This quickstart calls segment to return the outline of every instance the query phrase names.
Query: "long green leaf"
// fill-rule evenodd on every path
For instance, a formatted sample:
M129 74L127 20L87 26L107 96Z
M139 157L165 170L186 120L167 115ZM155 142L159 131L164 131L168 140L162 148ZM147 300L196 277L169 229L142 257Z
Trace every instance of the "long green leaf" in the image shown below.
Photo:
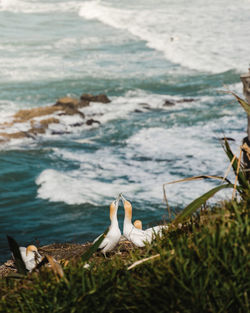
M87 261L89 260L93 253L97 251L100 245L104 239L109 230L109 227L92 246L82 255L82 261L86 262Z
M242 167L240 167L238 175L238 179L239 183L242 187L246 189L250 189L250 187L245 175L243 171L242 172ZM230 161L233 159L234 155L227 140L225 139L224 138L224 143L223 147ZM238 162L238 158L236 157L232 165L235 175L237 175Z
M193 201L179 214L176 217L173 221L173 225L174 223L175 225L184 220L188 217L192 215L197 209L201 207L202 203L203 204L216 193L221 190L227 188L232 188L235 186L232 184L225 184L223 185L217 186Z
M28 271L27 270L24 262L21 255L19 248L19 246L15 240L11 237L7 235L8 242L9 246L10 249L13 254L15 262L16 267L19 274L26 275Z
M250 114L250 104L235 94L236 93L231 92L231 93L237 100L246 112L249 116Z

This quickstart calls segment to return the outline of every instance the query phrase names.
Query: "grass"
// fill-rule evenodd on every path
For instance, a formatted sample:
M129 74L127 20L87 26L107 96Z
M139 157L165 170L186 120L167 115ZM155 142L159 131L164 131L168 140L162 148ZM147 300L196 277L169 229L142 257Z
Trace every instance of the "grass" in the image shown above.
M34 273L21 280L5 279L0 280L0 312L46 313L117 312L213 312L249 312L249 237L250 233L249 216L250 203L245 200L239 203L232 201L211 209L201 211L186 222L181 228L175 227L166 232L162 238L158 238L151 244L141 249L133 247L124 253L120 252L111 255L106 259L96 253L89 261L90 267L86 269L83 261L79 258L70 262L63 268L65 275L59 280L49 268L44 268L38 273ZM128 270L134 262L148 258L157 254L161 255L147 260Z

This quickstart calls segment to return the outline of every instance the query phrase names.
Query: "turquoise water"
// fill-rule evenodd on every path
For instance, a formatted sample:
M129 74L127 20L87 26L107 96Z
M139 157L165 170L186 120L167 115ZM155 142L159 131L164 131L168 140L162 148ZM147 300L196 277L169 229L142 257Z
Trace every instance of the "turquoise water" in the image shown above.
M50 131L34 139L14 140L0 146L0 261L4 262L9 255L5 234L12 235L22 246L38 241L42 244L65 241L84 242L93 239L109 225L108 211L109 204L121 191L134 205L133 217L142 220L144 225L153 224L167 216L166 206L163 201L162 185L166 182L194 175L211 174L224 175L228 164L218 139L225 135L235 138L234 148L236 152L245 133L246 119L243 111L230 95L222 92L228 89L242 95L242 86L239 79L240 74L246 72L249 62L249 48L250 4L248 0L236 4L232 1L214 1L204 4L199 1L179 2L150 0L144 1L43 1L1 0L0 8L0 123L10 121L13 114L20 109L51 105L59 98L67 95L79 98L82 93L106 93L113 102L109 104L92 103L84 112L87 116L95 114L95 118L101 122L100 126L71 128L72 122L77 122L77 117L62 119L61 127L71 133L60 136L52 136ZM210 188L215 183L199 182L198 183L174 185L167 189L170 204L173 210L180 210L193 199ZM173 107L164 106L165 100L179 100L192 97L193 102L179 102ZM118 217L122 229L123 211L121 206ZM16 130L25 130L26 125L17 125ZM229 195L221 194L217 201Z

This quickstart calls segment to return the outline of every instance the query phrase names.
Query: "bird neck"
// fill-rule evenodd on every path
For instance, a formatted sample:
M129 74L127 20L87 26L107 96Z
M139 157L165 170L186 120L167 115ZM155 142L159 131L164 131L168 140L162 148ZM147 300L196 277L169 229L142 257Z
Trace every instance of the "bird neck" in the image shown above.
M111 223L111 227L113 227L118 226L117 211L115 211L110 217Z
M131 228L133 226L130 215L125 214L124 221L123 229L125 232L126 228L127 230Z

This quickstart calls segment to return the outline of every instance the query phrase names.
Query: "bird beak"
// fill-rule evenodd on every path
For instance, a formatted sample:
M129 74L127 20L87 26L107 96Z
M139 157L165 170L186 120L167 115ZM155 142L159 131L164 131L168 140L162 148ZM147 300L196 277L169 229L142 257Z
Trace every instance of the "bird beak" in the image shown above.
M119 194L115 201L115 205L117 205L119 203L121 196L121 194Z
M120 197L122 199L123 205L126 200L122 194L121 192Z

